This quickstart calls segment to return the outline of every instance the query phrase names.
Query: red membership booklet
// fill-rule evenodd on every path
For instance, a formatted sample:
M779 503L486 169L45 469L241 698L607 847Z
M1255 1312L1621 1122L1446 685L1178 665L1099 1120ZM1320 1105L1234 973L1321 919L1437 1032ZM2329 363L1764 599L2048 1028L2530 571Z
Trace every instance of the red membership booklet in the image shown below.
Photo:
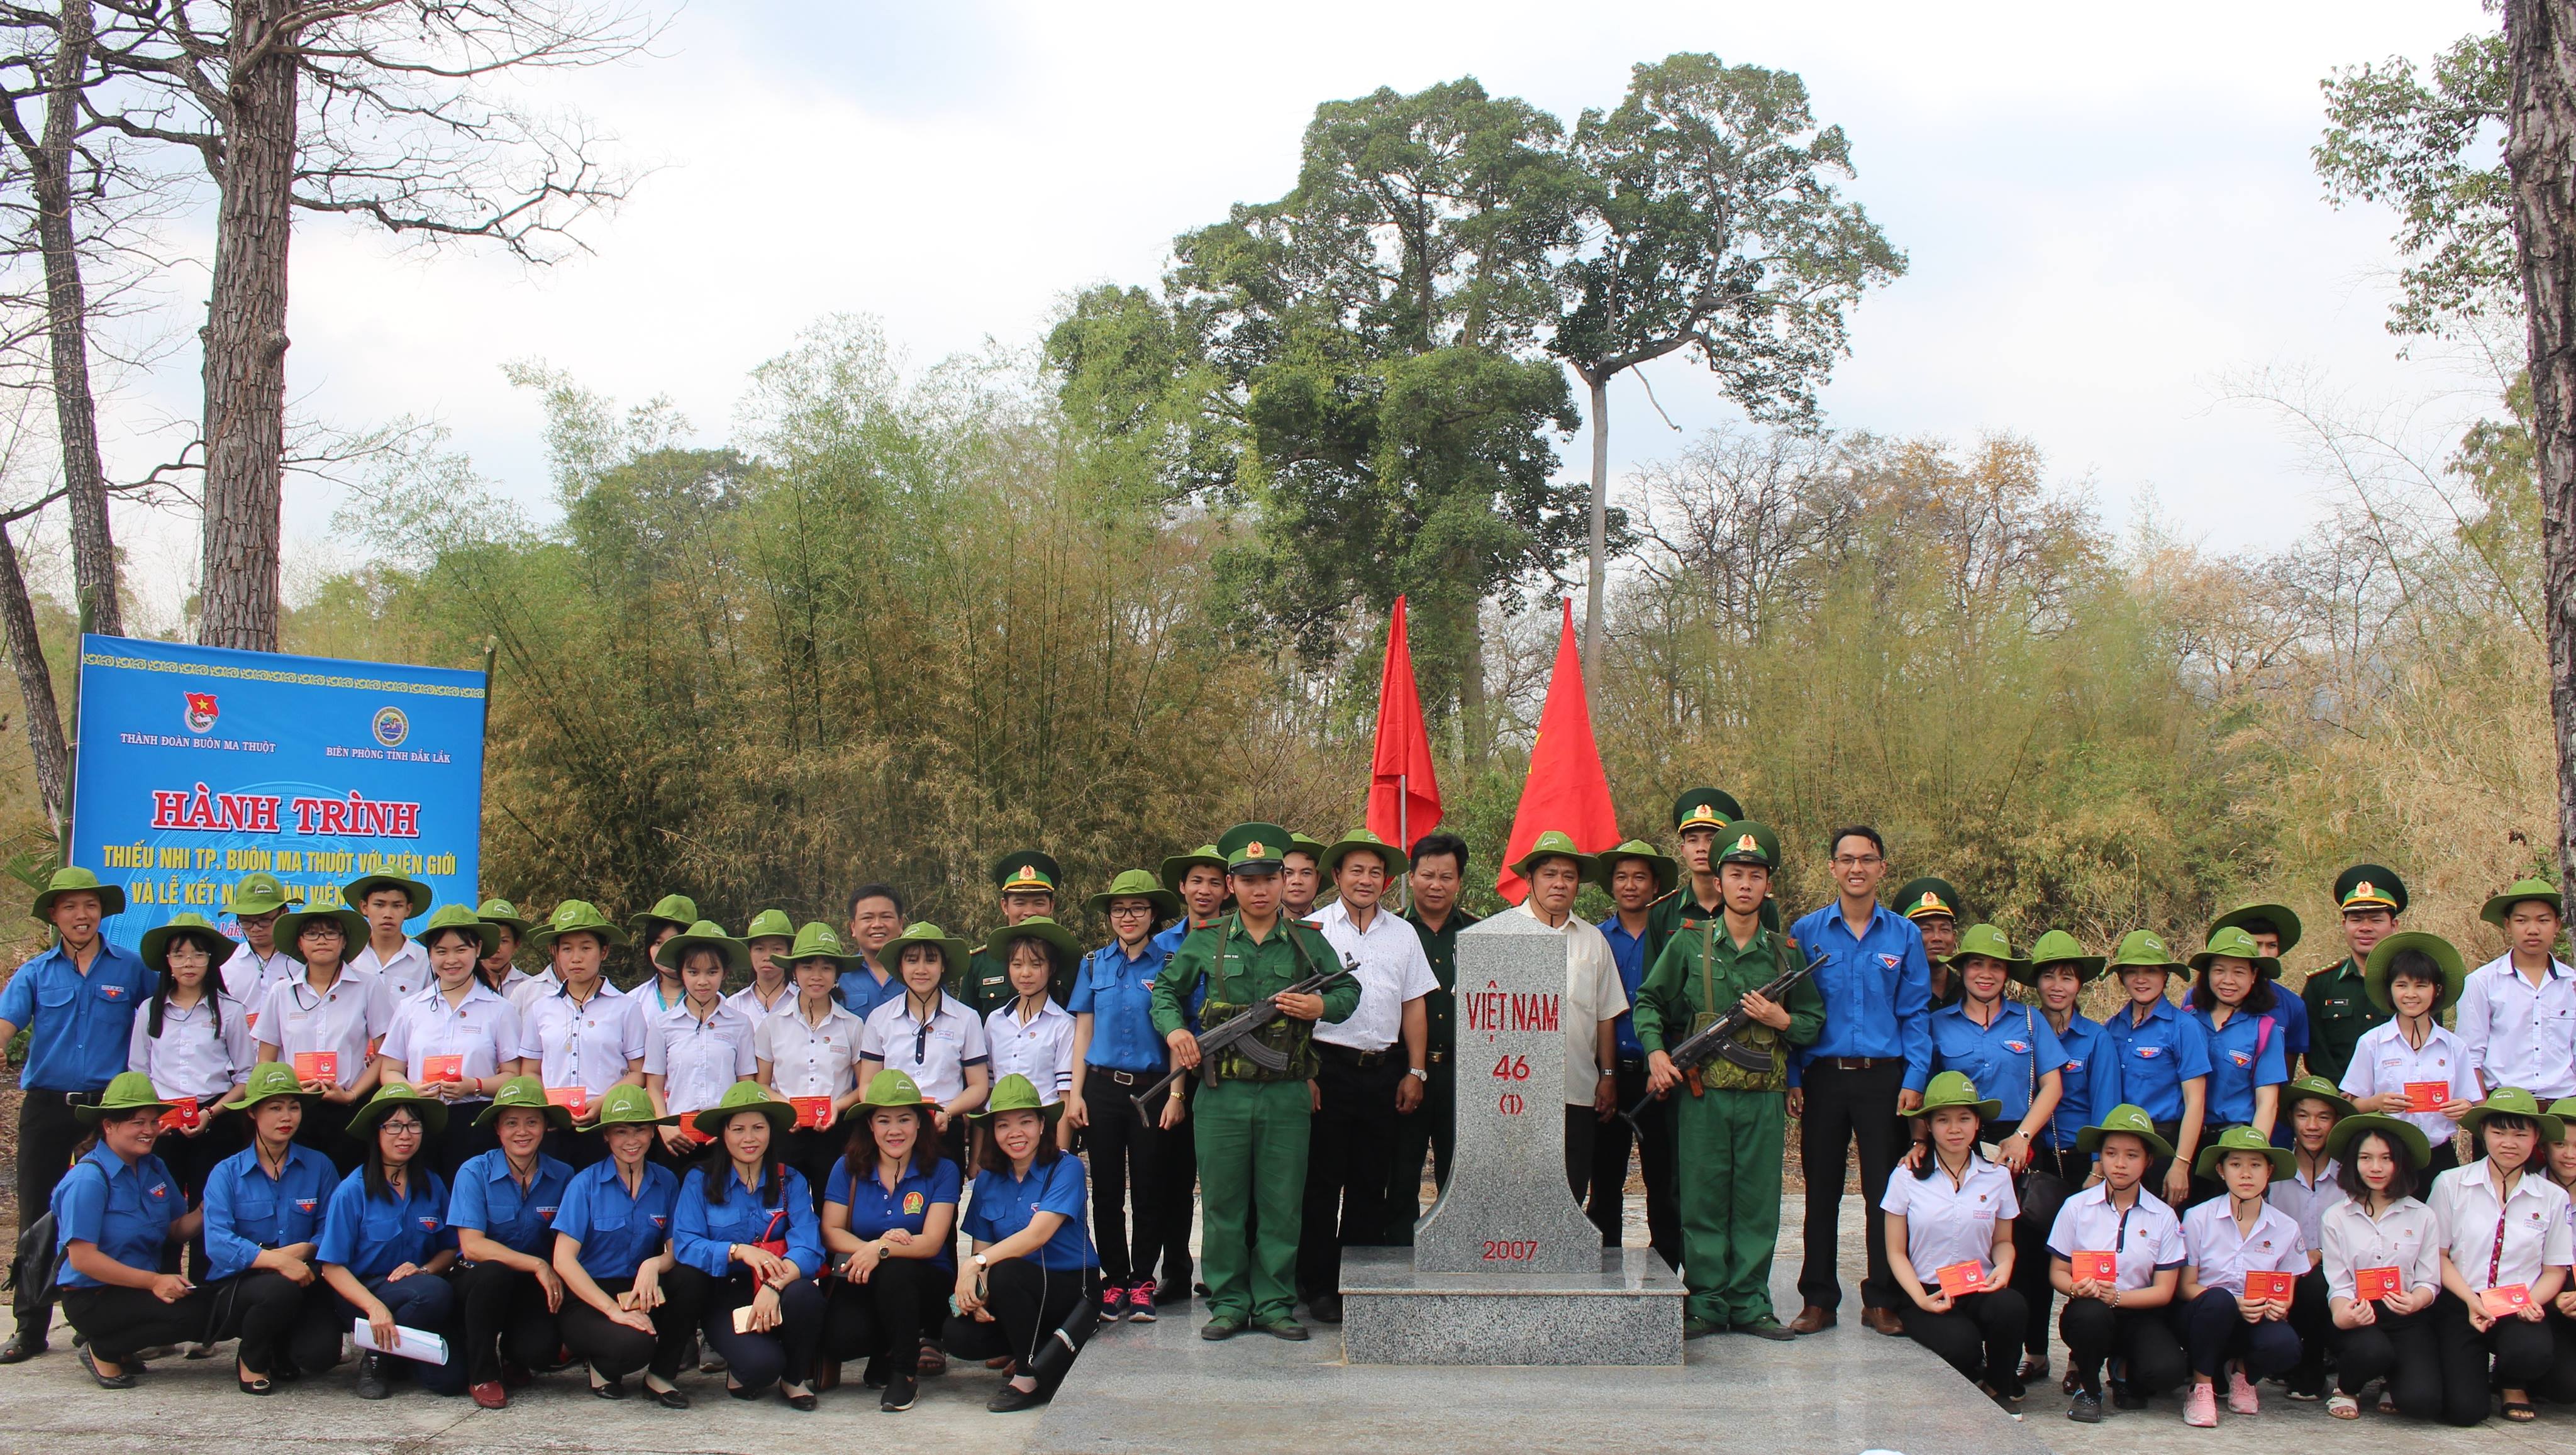
M2245 1275L2245 1299L2249 1301L2288 1303L2292 1298L2297 1275L2278 1271L2248 1271Z
M1936 1269L1936 1278L1940 1291L1953 1298L1986 1291L1986 1284L1982 1264L1975 1261L1965 1261Z
M790 1099L796 1113L793 1129L809 1129L821 1127L824 1116L831 1103L831 1097L794 1097Z
M2450 1097L2450 1084L2446 1081L2404 1082L2405 1111L2416 1113L2438 1113Z
M2491 1318L2503 1318L2515 1315L2532 1303L2527 1285L2521 1284L2492 1286L2481 1293L2482 1310Z
M301 1052L294 1055L293 1062L294 1074L300 1082L323 1081L337 1083L337 1052Z
M2356 1299L2367 1302L2378 1301L2405 1291L2402 1271L2395 1266L2358 1268L2354 1271Z
M2079 1251L2070 1258L2072 1278L2076 1281L2091 1281L2104 1284L2116 1284L2118 1274L2116 1253L2109 1251Z
M464 1056L460 1054L424 1056L422 1080L424 1084L449 1083L461 1083L463 1079L461 1072Z

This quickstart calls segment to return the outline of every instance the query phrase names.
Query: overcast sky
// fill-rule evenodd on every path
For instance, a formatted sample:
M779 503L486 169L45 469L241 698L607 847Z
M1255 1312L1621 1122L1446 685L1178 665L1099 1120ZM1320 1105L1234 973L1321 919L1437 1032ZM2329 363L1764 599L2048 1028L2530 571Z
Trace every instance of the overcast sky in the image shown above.
M655 56L555 86L652 172L623 211L582 230L591 253L540 273L466 250L420 257L326 220L301 225L292 276L290 381L305 413L353 427L411 414L443 420L486 476L536 506L547 499L535 400L502 382L504 362L540 358L623 400L669 394L711 443L725 438L746 372L819 315L876 314L917 365L994 340L1024 345L1072 289L1159 277L1172 235L1290 186L1301 131L1317 102L1469 75L1562 116L1617 103L1632 63L1690 49L1801 73L1820 117L1848 130L1858 174L1848 187L1910 258L1910 275L1866 301L1825 402L1837 426L1961 437L2012 430L2041 444L2058 479L2089 483L2115 526L2152 490L2166 519L2225 548L2274 546L2296 535L2326 500L2298 448L2262 410L2226 399L2228 380L2264 369L2311 369L2362 399L2416 398L2441 386L2432 368L2400 362L2382 325L2392 265L2385 212L2325 206L2307 158L2321 127L2318 80L2337 65L2432 51L2487 21L2475 0L2353 0L2106 7L2057 3L1555 4L1311 0L1288 5L701 0L674 15ZM130 472L160 457L133 433L152 418L194 418L202 267L172 277L168 328L185 347L118 399L118 464ZM1628 382L1613 393L1614 467L1673 453L1681 443ZM1654 366L1657 397L1688 430L1731 416L1706 375L1675 359ZM194 571L193 523L123 522L139 577ZM309 564L334 500L327 486L290 488L287 532ZM1569 474L1588 466L1580 436L1560 450Z

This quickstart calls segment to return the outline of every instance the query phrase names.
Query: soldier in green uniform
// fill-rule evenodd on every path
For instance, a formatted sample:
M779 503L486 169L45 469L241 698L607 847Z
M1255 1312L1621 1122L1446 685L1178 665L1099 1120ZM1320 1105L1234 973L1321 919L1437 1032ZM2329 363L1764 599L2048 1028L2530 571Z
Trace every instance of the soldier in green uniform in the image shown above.
M1823 1028L1824 1002L1813 981L1802 981L1777 1004L1757 993L1760 987L1797 963L1794 946L1759 920L1778 861L1777 837L1762 824L1740 819L1719 832L1717 853L1723 912L1717 917L1687 919L1651 966L1632 1015L1636 1033L1647 1053L1649 1090L1671 1100L1677 1146L1687 1337L1700 1337L1728 1328L1782 1341L1794 1337L1774 1314L1768 1287L1778 1228L1785 1135L1785 1095L1791 1048L1813 1044ZM1691 1074L1676 1070L1667 1048L1740 1005L1755 1023L1738 1037L1744 1045L1771 1053L1771 1069L1757 1073L1720 1058Z
M1322 885L1321 860L1327 846L1320 841L1300 832L1291 831L1289 847L1283 857L1281 914L1292 921L1312 918Z
M1922 938L1931 969L1932 1009L1937 1011L1961 1000L1961 989L1946 960L1957 951L1964 903L1955 888L1942 878L1927 876L1911 880L1898 891L1895 901L1899 913L1915 925Z
M1420 938L1439 987L1425 996L1427 1063L1423 1098L1414 1111L1399 1113L1386 1203L1389 1221L1383 1242L1391 1246L1412 1246L1415 1223L1421 1212L1421 1179L1426 1153L1431 1157L1436 1185L1445 1186L1454 1146L1456 1071L1454 1015L1455 947L1458 932L1480 921L1457 906L1469 860L1469 847L1459 835L1437 832L1421 836L1412 847L1408 880L1412 907L1405 917Z
M1676 935L1685 917L1695 920L1720 916L1723 910L1718 871L1711 852L1719 830L1744 815L1735 797L1714 786L1689 789L1677 797L1670 809L1683 881L1649 907L1643 946L1644 961L1649 970L1657 962L1665 945ZM1766 927L1777 928L1775 909L1766 919Z
M1005 926L1014 926L1036 915L1054 916L1061 875L1057 861L1042 851L1024 850L1004 855L993 865L992 878L999 891ZM1005 962L977 944L951 993L981 1019L1015 999ZM1050 986L1050 995L1060 1007L1070 999L1073 970L1069 965L1060 967Z
M1288 1340L1305 1340L1308 1330L1292 1316L1312 1101L1307 1084L1319 1066L1310 1041L1315 1021L1342 1021L1359 1005L1360 985L1347 978L1321 994L1288 994L1290 985L1342 962L1319 930L1280 917L1280 869L1289 834L1275 824L1239 823L1218 840L1237 910L1188 936L1155 979L1152 1016L1178 1067L1197 1069L1202 1084L1191 1102L1204 1218L1201 1261L1211 1315L1201 1337L1220 1341L1252 1327ZM1266 999L1284 1014L1258 1034L1259 1043L1286 1058L1285 1069L1271 1072L1234 1047L1203 1063L1185 1012L1201 981L1206 985L1200 1023L1210 1030ZM1247 1232L1247 1216L1257 1216L1258 1232Z
M2362 1034L2391 1018L2368 994L2362 968L2374 946L2398 929L2408 894L2397 874L2383 866L2364 863L2347 868L2332 886L2349 952L2340 963L2310 974L2301 992L2310 1023L2306 1061L2309 1072L2340 1084Z

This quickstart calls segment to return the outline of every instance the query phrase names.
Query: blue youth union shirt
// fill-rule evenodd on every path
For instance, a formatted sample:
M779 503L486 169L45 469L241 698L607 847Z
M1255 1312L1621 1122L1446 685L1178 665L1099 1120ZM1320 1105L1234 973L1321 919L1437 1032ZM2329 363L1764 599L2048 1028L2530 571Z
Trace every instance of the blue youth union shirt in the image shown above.
M691 1170L681 1184L673 1212L673 1242L676 1259L716 1278L728 1277L730 1245L786 1242L784 1256L809 1278L824 1267L819 1221L803 1174L791 1167L781 1167L777 1205L765 1203L756 1189L743 1187L729 1165L716 1169L717 1175L731 1179L724 1204L711 1204L705 1193L706 1168Z
M2033 1009L2008 1002L2000 1005L1993 1024L1982 1027L1967 1016L1964 1001L1930 1015L1934 1069L1966 1072L1982 1098L2001 1102L2000 1118L2007 1126L2018 1123L2029 1112L2035 1080L2063 1067L2067 1058L2050 1024Z
M963 1226L970 1238L991 1244L1025 1230L1036 1212L1060 1213L1064 1220L1033 1256L1041 1268L1062 1273L1097 1267L1086 1222L1085 1178L1080 1162L1072 1155L1060 1155L1043 1167L1033 1167L1026 1178L1014 1178L1007 1168L979 1172Z
M962 1174L956 1163L941 1158L926 1174L910 1162L892 1190L872 1170L862 1176L854 1190L846 1157L835 1162L827 1182L825 1202L849 1208L849 1232L863 1240L874 1239L895 1228L919 1236L932 1210L944 1204L954 1208L960 1197ZM953 1248L943 1247L931 1262L954 1271Z
M1131 961L1116 943L1093 951L1082 963L1067 1008L1073 1015L1092 1014L1095 1020L1086 1059L1093 1065L1133 1074L1161 1075L1165 1068L1165 1046L1151 1024L1151 986L1170 954L1149 940L1141 956Z
M134 952L103 940L86 976L59 945L25 961L0 991L0 1020L29 1031L28 1057L20 1078L26 1087L66 1092L98 1092L127 1067L133 1018L159 980Z
M2062 1151L2074 1149L2082 1128L2095 1122L2101 1114L2127 1100L2121 1088L2119 1056L2101 1025L2078 1014L2070 1016L2067 1029L2058 1036L2067 1060L2064 1068L2062 1097L2050 1123L2048 1138L2050 1146Z
M210 1174L203 1193L204 1235L213 1278L230 1277L247 1269L263 1251L311 1242L317 1238L326 1205L339 1175L326 1156L300 1143L290 1143L280 1176L272 1179L260 1164L255 1146L223 1160Z
M1626 1003L1633 1008L1646 972L1643 935L1629 935L1616 913L1597 924L1609 945L1626 994ZM1615 1020L1614 1033L1618 1057L1630 1060L1642 1059L1645 1053L1634 1029L1632 1010L1623 1010Z
M510 1173L506 1153L496 1148L467 1160L458 1170L447 1216L451 1228L474 1228L513 1251L534 1256L550 1251L554 1226L572 1170L569 1165L540 1153L529 1186L523 1191Z
M2287 1081L2284 1040L2278 1019L2270 1011L2258 1014L2240 1010L2230 1015L2223 1027L2214 1024L2211 1012L2195 1008L2189 1014L2207 1039L2210 1072L2205 1122L2211 1128L2250 1124L2254 1115L2255 1090L2262 1086L2282 1084Z
M317 1261L343 1266L363 1281L379 1278L404 1263L423 1264L438 1253L455 1247L454 1235L444 1219L448 1192L441 1178L415 1166L407 1181L408 1195L399 1202L367 1195L364 1167L348 1174L331 1195L315 1256Z
M184 1209L185 1195L166 1165L148 1153L130 1166L101 1144L82 1157L56 1187L49 1204L56 1221L58 1251L77 1241L88 1241L112 1261L129 1268L159 1271L170 1223ZM64 1262L58 1279L61 1286L83 1288L105 1286Z
M863 1021L878 1006L901 995L903 988L901 978L891 974L881 984L864 967L843 973L837 980L837 994L846 1008Z
M679 1182L669 1168L648 1161L643 1165L636 1192L630 1196L613 1160L603 1160L575 1173L567 1183L554 1222L555 1232L578 1243L577 1262L595 1279L630 1279L642 1263L660 1255L669 1233Z
M2120 1007L2105 1021L2105 1032L2117 1056L2122 1099L2146 1111L2151 1120L2162 1123L2178 1122L2183 1114L2183 1082L2209 1076L2211 1067L2207 1040L2196 1021L2182 1014L2170 1001L2158 999L2143 1022L2133 1022L2134 1005Z
M1928 1080L1931 1056L1929 968L1920 933L1909 921L1882 905L1875 907L1865 933L1855 939L1837 901L1798 919L1790 932L1803 956L1826 955L1813 978L1827 1009L1819 1041L1798 1053L1793 1065L1801 1068L1821 1058L1904 1059L1903 1089L1921 1091Z

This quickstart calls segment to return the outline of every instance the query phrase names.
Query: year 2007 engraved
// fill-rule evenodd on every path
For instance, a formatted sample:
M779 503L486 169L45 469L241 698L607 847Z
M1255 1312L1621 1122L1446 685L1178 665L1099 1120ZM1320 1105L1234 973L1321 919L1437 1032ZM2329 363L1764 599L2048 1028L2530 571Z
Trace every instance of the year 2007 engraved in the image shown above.
M1528 1261L1535 1258L1539 1245L1536 1240L1485 1240L1482 1245L1482 1258L1486 1261Z

